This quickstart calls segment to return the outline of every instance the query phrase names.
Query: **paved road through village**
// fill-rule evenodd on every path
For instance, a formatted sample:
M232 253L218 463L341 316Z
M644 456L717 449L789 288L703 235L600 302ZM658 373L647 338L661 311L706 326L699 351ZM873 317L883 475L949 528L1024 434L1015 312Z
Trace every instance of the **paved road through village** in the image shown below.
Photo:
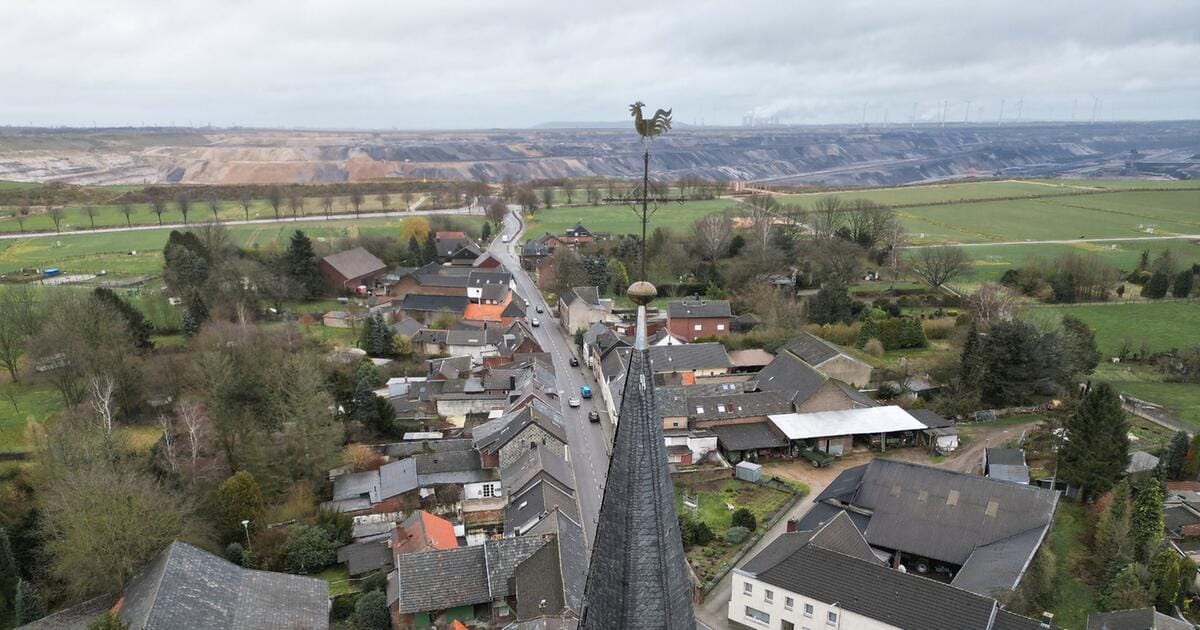
M609 440L607 431L611 426L600 399L600 395L591 374L582 363L579 367L572 367L569 362L572 356L579 356L573 340L560 326L554 309L547 304L529 276L522 268L515 251L524 226L513 212L505 218L501 236L508 236L509 242L498 236L487 249L513 276L516 292L530 303L527 319L538 318L542 324L533 330L535 339L552 357L569 447L569 457L575 476L576 494L590 553L609 463ZM580 398L581 385L590 385L595 394L593 399L581 399L581 407L571 409L566 402L571 398ZM601 413L602 423L593 423L588 420L588 412L593 410ZM540 305L543 313L535 312Z

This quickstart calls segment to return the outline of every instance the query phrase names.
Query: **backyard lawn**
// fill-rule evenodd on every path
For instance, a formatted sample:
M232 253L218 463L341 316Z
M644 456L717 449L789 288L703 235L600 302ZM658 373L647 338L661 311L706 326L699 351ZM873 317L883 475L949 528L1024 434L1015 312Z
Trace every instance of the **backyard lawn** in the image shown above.
M1078 578L1079 566L1090 555L1085 540L1087 525L1087 512L1085 507L1077 503L1060 501L1056 509L1054 520L1048 539L1049 548L1055 555L1057 572L1054 605L1051 609L1055 616L1055 625L1064 628L1085 628L1088 613L1098 610L1095 594L1090 586Z
M63 408L63 402L60 393L49 385L24 383L14 384L7 382L7 376L4 376L0 389L0 430L0 452L11 451L28 451L31 447L26 442L26 427L31 422L42 422Z
M765 522L790 500L792 495L782 490L759 484L730 479L687 491L697 493L698 502L697 509L683 506L681 487L676 486L676 508L681 517L691 516L707 524L715 538L707 545L695 545L687 550L687 556L691 565L702 581L706 582L714 577L742 545L727 543L723 537L730 525L734 509L747 508L755 515L760 528L751 535L764 532Z

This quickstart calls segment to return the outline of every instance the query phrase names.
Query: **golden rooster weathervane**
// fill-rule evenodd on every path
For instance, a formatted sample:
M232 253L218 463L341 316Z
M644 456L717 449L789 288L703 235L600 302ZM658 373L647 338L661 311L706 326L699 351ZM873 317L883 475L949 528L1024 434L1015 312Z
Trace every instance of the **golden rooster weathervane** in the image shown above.
M671 109L658 109L650 119L644 119L642 111L645 104L639 100L630 105L630 112L634 120L635 128L643 139L650 140L657 136L661 135L671 129Z

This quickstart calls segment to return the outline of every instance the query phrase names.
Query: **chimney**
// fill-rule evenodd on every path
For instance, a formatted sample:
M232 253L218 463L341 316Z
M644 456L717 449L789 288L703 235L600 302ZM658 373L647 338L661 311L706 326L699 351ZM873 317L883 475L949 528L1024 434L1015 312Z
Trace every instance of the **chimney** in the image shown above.
M798 530L799 519L789 519L786 524L786 532L790 533L794 532Z
M1040 628L1048 629L1052 627L1053 620L1054 616L1053 613L1047 612L1043 612L1040 621Z

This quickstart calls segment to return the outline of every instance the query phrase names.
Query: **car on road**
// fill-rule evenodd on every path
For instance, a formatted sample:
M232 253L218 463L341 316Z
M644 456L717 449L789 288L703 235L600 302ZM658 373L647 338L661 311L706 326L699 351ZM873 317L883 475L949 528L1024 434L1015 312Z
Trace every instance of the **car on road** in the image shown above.
M541 305L537 305L536 308L536 312L539 313L539 314L544 312L544 310L542 306Z
M510 239L509 235L503 235L502 238L502 242L507 243L511 240Z
M588 418L590 422L596 423L600 422L600 417L598 411L593 410L588 412Z
M590 386L584 385L580 387L580 391L582 398L587 399L592 399L592 391Z
M540 321L537 317L533 317L530 322L532 327L539 327L540 325Z
M568 402L569 406L573 408L578 408L581 404L580 399L572 397Z
M579 359L573 356L569 359L570 366L575 367L579 366Z

